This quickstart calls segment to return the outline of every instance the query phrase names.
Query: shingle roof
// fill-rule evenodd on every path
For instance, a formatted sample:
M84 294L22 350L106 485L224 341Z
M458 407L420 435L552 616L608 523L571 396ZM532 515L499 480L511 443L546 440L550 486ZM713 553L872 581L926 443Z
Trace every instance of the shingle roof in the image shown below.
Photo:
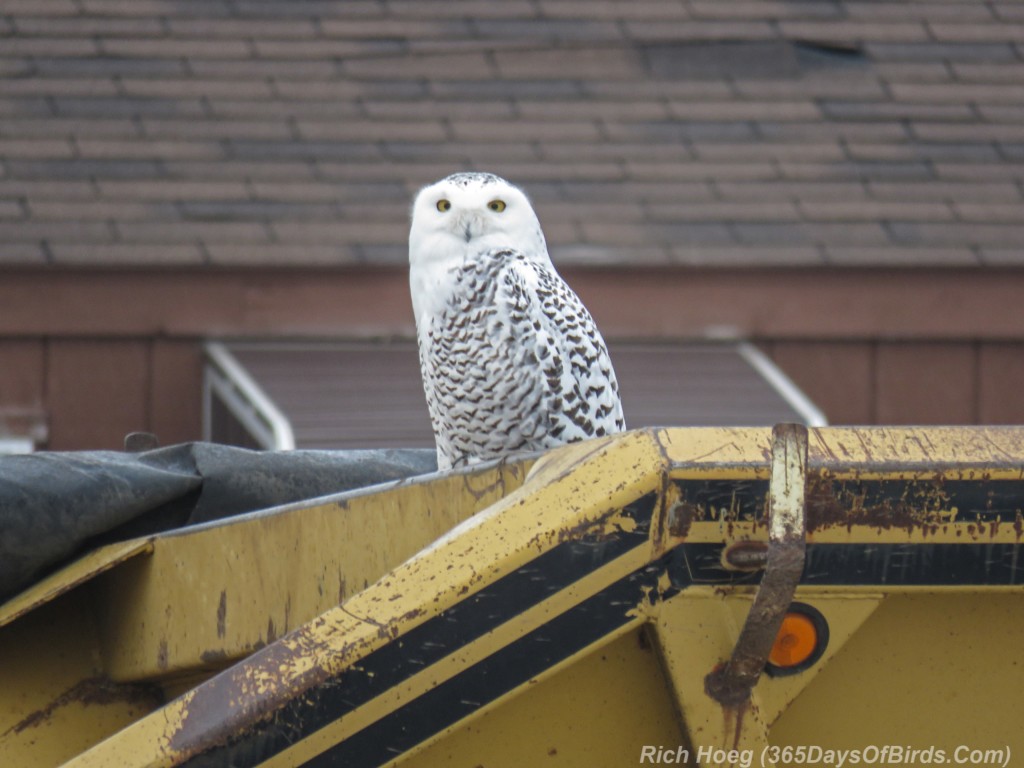
M747 266L864 265L1021 265L1024 259L1024 5L999 1L657 0L508 0L498 3L469 0L5 0L0 7L0 263L33 265L333 265L404 263L409 198L419 186L458 169L490 169L525 187L535 201L556 259L563 262Z

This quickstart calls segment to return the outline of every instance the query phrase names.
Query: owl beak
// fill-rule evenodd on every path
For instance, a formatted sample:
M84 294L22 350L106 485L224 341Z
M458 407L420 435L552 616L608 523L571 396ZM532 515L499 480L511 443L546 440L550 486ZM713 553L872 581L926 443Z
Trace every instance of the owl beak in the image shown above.
M456 233L462 236L464 240L468 243L474 238L483 234L483 218L472 213L467 213L459 217L455 225L455 229Z

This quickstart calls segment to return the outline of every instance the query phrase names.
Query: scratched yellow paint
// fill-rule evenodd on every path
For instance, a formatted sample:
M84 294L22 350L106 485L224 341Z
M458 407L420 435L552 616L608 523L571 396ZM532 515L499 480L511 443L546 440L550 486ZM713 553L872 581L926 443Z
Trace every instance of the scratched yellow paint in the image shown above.
M0 645L25 643L24 628L38 610L65 618L53 624L53 637L73 638L80 662L42 688L49 692L21 705L25 688L48 677L46 651L39 652L38 671L21 674L18 686L0 686L0 712L14 725L86 675L100 675L119 685L150 684L175 700L151 712L156 705L69 707L45 726L68 734L61 757L0 729L0 764L35 766L70 758L73 768L182 765L196 745L228 739L251 724L257 713L289 701L312 675L336 675L460 601L576 535L597 536L636 525L616 510L648 493L659 494L649 544L583 578L269 760L268 767L298 765L546 622L681 542L722 544L767 540L766 525L730 517L727 509L678 528L674 480L768 480L772 431L766 428L647 429L566 447L541 458L422 480L326 503L319 501L133 544L113 554L87 556L8 607L9 626L0 627ZM849 668L847 653L885 660L892 642L902 643L903 663L911 666L919 622L943 613L942 601L963 595L983 601L985 619L1007 612L994 626L993 649L1009 654L1009 639L1024 634L1021 587L884 587L868 591L841 587L800 588L797 593L825 613L836 632L827 653L811 674L759 682L754 692L756 712L730 721L702 689L703 675L730 654L754 588L692 588L666 601L642 601L630 609L630 624L425 743L395 764L442 765L452 753L489 765L501 762L485 746L527 738L542 712L553 722L568 681L596 678L658 702L649 738L677 738L689 745L733 743L757 748L814 735L816 713L847 684L885 682L886 664ZM808 477L829 480L905 479L1017 480L1024 477L1024 428L823 428L810 430ZM810 543L1018 543L1014 522L974 530L936 495L927 511L935 526L827 525L809 532ZM627 755L641 726L629 710L608 705L622 727L600 727L608 754ZM550 745L568 766L576 741L568 737ZM945 716L941 695L923 702L937 723ZM916 684L934 669L907 670L906 684ZM987 653L976 634L962 633L976 654ZM615 668L601 666L602 648L613 649ZM32 643L47 649L47 633L36 628ZM888 601L911 608L902 623ZM983 714L957 711L968 722Z

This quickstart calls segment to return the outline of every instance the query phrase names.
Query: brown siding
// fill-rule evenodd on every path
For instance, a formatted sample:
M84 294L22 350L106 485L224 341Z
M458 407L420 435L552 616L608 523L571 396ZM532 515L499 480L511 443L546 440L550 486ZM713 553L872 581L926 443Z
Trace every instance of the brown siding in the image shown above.
M25 340L0 340L0 409L13 407L22 408L41 407L43 402L45 371L44 347L42 342Z
M163 445L201 438L201 400L202 354L200 345L193 340L154 340L143 338L117 340L61 338L46 339L0 340L0 432L5 423L18 432L37 416L44 417L49 426L49 441L38 447L56 450L111 449L121 448L124 435L131 431L145 430L155 432Z
M610 340L693 338L715 323L753 336L834 423L1024 423L1024 310L1011 298L1024 287L1024 271L950 271L908 276L857 271L841 274L819 271L776 273L575 270L568 275ZM128 430L153 430L164 445L201 437L201 343L202 337L263 338L356 338L408 336L412 331L406 271L365 269L342 273L312 270L196 271L7 271L0 285L0 409L41 409L49 416L51 449L117 448ZM977 311L984 306L1000 306L1000 312Z
M118 449L122 447L124 435L130 431L149 430L148 395L150 375L148 344L142 341L62 340L50 343L48 353L48 406L50 413L50 448L56 450L83 449Z
M979 352L978 379L979 385L979 415L981 423L1000 424L1024 424L1024 343L989 343L981 345Z
M120 449L125 433L137 430L155 431L163 445L200 439L202 346L196 339L78 340L64 339L0 341L0 412L5 408L45 408L52 433L47 447L55 450ZM891 424L1024 423L1024 343L914 342L831 342L764 339L758 343L823 411L833 424Z
M893 343L878 345L877 354L875 422L885 424L970 424L977 420L976 352L974 345L967 343L939 343L911 344Z
M24 340L0 340L0 437L30 437L37 442L45 440L47 428L44 398L46 372L44 344L40 341Z
M225 271L183 270L160 272L93 270L74 271L13 270L2 273L0 284L0 338L14 336L179 338L212 335L385 335L410 333L414 329L406 269L356 269L346 272L294 269Z
M765 345L766 349L780 367L815 403L826 414L831 424L871 424L874 416L873 391L874 361L872 344L860 342L818 342L814 341L792 342L783 341Z
M851 270L730 271L565 269L561 271L591 310L606 336L614 338L683 338L703 335L707 328L728 326L755 338L845 341L869 339L1015 341L1024 338L1024 308L1019 299L1024 286L1024 270L877 271ZM348 271L288 270L77 271L9 270L0 281L0 337L123 336L183 338L207 336L384 336L413 334L407 269L353 269Z
M149 426L163 445L196 440L201 436L201 410L202 351L199 344L192 341L174 341L160 340L153 343L151 352L152 370L150 377L150 415Z
M871 342L769 341L762 344L776 362L826 414L832 424L902 424L1024 424L1024 343L1006 342Z

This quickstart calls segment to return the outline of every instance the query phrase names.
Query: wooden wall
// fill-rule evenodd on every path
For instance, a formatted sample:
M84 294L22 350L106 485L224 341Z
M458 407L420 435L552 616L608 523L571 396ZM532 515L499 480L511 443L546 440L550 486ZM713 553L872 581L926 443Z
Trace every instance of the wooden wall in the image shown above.
M0 340L0 417L6 412L40 412L46 416L49 438L47 447L53 450L121 449L124 436L131 431L155 431L163 444L195 440L201 436L201 345L195 340L53 338L39 339Z
M712 328L729 328L757 342L837 424L1024 424L1024 270L776 270L722 271L565 269L565 275L591 309L607 337L621 339L695 338ZM201 437L201 342L206 337L407 337L413 332L406 271L397 268L353 270L9 270L0 274L0 418L13 409L46 412L51 450L118 449L129 431L154 431L164 445Z
M142 430L156 433L164 445L201 438L201 345L198 339L63 339L0 340L0 409L30 409L47 413L50 438L48 446L52 450L119 449L127 432ZM763 340L758 343L821 408L833 424L973 424L1024 423L1024 343L908 342L840 342Z
M834 424L1024 424L1024 342L904 342L769 341L759 344L792 379L816 402Z

